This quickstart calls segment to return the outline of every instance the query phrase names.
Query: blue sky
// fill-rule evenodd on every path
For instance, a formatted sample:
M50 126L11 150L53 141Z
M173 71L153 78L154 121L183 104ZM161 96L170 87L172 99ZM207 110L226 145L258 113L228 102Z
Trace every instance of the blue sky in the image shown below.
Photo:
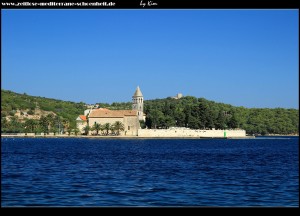
M179 93L238 106L263 108L268 107L299 108L299 35L298 10L126 10L38 10L2 10L2 49L1 88L31 95L53 98L77 102L93 103L100 102L129 102L138 84L144 95L145 100L173 96Z

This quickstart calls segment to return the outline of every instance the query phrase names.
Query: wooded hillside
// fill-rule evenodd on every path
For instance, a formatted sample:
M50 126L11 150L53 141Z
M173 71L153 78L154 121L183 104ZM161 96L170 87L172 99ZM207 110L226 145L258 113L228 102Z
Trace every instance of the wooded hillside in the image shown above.
M266 108L253 108L237 107L227 104L207 100L203 98L196 98L191 96L187 96L180 99L169 98L144 101L144 111L147 116L146 121L143 125L152 128L187 127L194 129L207 129L214 128L218 129L235 128L245 129L248 134L299 134L299 109L290 109L276 108L272 109ZM76 125L75 120L78 115L82 114L87 107L85 103L78 103L40 97L30 96L26 94L20 94L5 90L1 90L1 132L38 132L47 131L49 127L55 133L61 126L66 130L74 130ZM112 109L131 109L131 102L123 103L115 102L111 104L105 103L98 103L100 107ZM50 124L50 127L45 126Z

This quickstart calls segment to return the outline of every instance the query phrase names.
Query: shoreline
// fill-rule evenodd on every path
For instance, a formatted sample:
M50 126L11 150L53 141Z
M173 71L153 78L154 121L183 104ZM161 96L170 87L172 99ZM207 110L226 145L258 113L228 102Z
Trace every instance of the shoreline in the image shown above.
M299 136L299 134L295 135L295 134L290 135L286 135L274 134L271 134L267 135L258 135L258 137L263 136L271 136L269 137L276 136Z
M256 135L258 136L251 135L236 137L216 137L186 136L180 136L176 137L172 136L152 136L154 137L146 136L129 136L131 135L123 136L99 136L87 135L89 136L83 135L38 135L10 134L1 134L1 139L2 137L7 138L88 138L105 139L109 138L110 139L140 139L138 138L147 139L247 139L259 137L280 137L284 136L289 137L299 137L299 135L281 135L277 134L273 135Z
M252 136L250 135L238 137L209 137L185 136L171 137L173 136L167 137L168 136L163 137L157 136L153 137L147 136L97 136L87 135L89 136L83 135L35 135L29 134L31 135L17 134L1 134L1 138L52 138L78 138L99 139L253 139L261 137L283 137L281 136L290 137L299 137L299 135L276 135L256 136Z
M235 137L192 137L188 136L184 137L185 136L179 137L153 137L133 136L94 136L88 135L90 136L82 135L56 135L8 135L6 134L2 135L1 133L1 138L79 138L98 139L253 139L257 138L255 136Z

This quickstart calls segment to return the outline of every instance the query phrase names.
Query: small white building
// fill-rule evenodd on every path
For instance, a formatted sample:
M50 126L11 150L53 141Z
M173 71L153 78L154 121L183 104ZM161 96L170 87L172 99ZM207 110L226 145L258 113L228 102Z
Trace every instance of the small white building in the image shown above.
M84 133L84 127L88 126L87 125L87 119L85 115L79 115L76 120L76 123L77 127L80 131L80 133Z
M183 97L183 94L181 93L179 93L175 96L171 98L175 99L179 99Z

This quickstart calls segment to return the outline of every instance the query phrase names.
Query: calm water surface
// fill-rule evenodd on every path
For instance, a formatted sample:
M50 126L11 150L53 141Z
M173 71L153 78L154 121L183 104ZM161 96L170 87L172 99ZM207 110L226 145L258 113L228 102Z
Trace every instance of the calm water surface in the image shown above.
M281 139L265 138L239 140L199 139L130 139L46 138L1 138L1 206L8 206L299 206L299 137L282 137Z

